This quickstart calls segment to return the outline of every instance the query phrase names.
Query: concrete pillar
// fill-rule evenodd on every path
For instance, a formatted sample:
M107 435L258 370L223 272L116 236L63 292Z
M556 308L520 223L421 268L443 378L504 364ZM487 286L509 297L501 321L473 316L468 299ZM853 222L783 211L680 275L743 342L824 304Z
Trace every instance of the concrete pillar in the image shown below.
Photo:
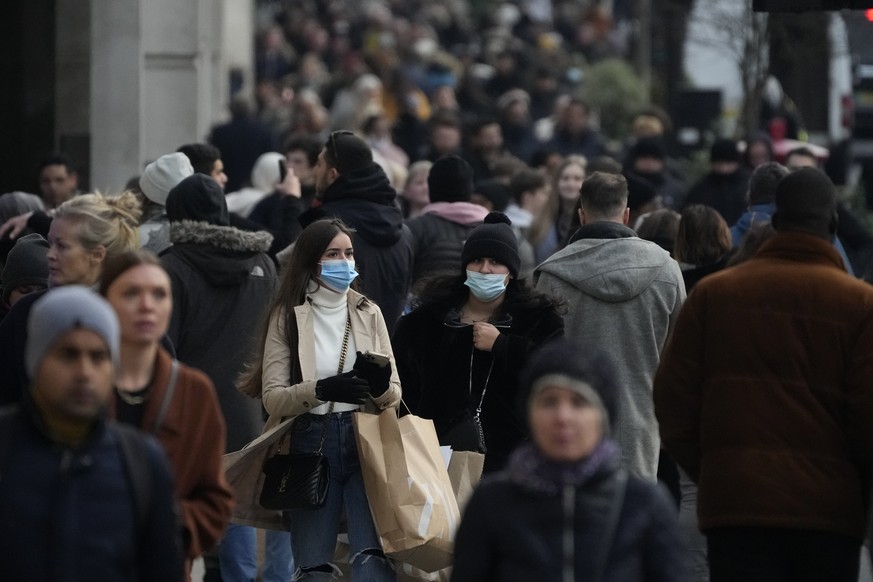
M194 0L187 2L172 0L91 0L91 149L92 185L111 192L119 191L130 177L140 173L145 164L185 143L204 140L211 126L223 115L229 96L228 63L241 62L251 72L253 49L243 55L227 56L226 19L235 18L232 30L246 38L252 39L253 0Z
M79 174L79 186L84 189L89 188L90 150L90 114L91 18L90 3L79 0L57 0L55 4L56 25L55 30L56 55L55 60L55 124L53 137L56 149L64 153L71 159Z

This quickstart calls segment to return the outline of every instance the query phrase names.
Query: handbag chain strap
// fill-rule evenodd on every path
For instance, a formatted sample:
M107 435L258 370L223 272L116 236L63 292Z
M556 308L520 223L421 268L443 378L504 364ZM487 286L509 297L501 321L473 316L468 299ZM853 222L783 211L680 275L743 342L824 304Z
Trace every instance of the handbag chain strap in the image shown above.
M345 365L345 361L347 353L351 330L350 315L347 315L339 362L337 374L338 375L342 374ZM335 402L331 401L328 408L326 422L325 420L319 447L316 453L321 455L326 436L329 422L334 408Z
M481 395L475 412L474 419L479 423L482 410L482 407L490 378L493 370L494 362L493 355L486 377ZM469 384L469 392L471 398L472 396L473 365L475 350L475 345L471 350Z

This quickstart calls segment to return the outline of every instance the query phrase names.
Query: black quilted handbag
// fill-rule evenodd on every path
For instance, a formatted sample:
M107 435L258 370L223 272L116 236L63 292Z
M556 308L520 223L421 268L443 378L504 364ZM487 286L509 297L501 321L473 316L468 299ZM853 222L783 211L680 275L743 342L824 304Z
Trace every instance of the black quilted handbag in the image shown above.
M271 510L316 509L323 507L326 501L330 476L328 459L320 452L314 453L296 453L284 455L275 455L267 459L263 466L265 477L259 500L260 506Z

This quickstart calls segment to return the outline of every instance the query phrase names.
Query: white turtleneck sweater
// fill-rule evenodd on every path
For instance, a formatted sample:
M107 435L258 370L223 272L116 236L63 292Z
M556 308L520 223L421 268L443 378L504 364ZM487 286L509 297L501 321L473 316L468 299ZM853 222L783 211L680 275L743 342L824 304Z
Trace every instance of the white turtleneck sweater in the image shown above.
M315 340L316 370L319 379L336 375L339 363L348 312L347 293L338 293L319 285L316 290L307 294L311 301L313 318L313 328ZM350 333L343 370L345 372L352 370L356 357L355 337ZM333 412L360 410L359 405L335 402ZM318 414L327 414L330 403L326 403L312 409L309 413Z

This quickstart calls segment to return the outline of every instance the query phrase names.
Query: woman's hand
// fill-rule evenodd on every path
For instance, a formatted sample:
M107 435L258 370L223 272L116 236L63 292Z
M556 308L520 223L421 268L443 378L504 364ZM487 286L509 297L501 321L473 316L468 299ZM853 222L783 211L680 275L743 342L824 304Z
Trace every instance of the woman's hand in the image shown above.
M476 322L473 326L473 344L476 349L489 352L492 351L495 342L500 333L496 327L486 322Z

